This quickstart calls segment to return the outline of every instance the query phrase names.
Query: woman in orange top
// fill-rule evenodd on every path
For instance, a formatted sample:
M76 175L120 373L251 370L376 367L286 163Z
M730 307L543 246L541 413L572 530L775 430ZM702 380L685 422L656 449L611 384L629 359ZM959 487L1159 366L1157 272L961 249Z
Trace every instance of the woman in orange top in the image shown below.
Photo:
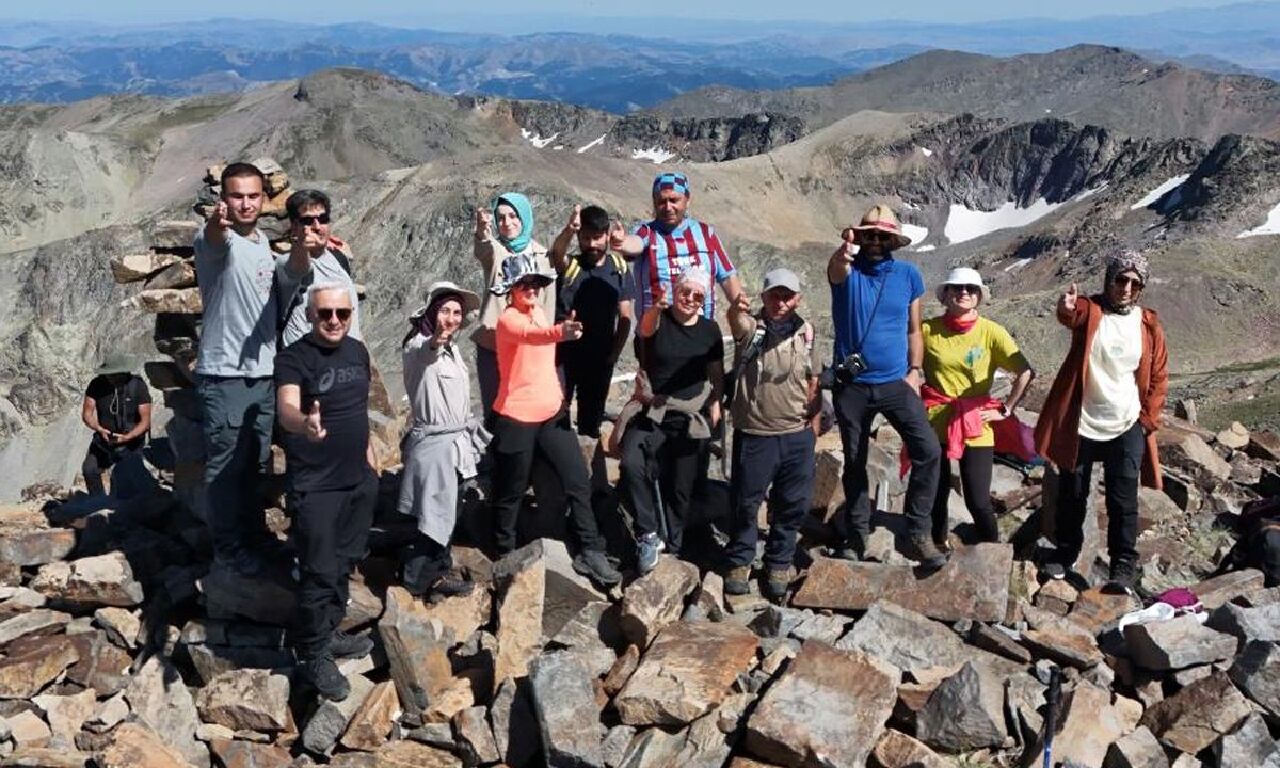
M559 325L552 325L539 307L540 293L556 279L554 273L540 269L531 259L522 255L507 257L490 292L508 299L495 328L500 383L494 409L492 489L496 544L501 555L516 547L516 525L522 500L528 488L534 453L540 453L559 475L582 549L573 562L574 570L608 587L621 581L621 575L606 556L603 538L599 534L590 500L590 480L578 441L563 418L563 392L555 369L556 344L563 340L575 340L582 335L582 325L572 315Z

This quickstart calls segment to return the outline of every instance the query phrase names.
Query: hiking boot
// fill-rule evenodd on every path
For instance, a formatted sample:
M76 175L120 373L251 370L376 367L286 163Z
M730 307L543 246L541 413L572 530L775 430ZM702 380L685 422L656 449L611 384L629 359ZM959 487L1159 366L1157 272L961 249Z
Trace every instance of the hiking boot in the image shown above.
M647 533L640 536L637 543L637 567L641 576L650 572L657 566L659 553L665 549L665 545L656 533Z
M622 578L621 574L602 550L587 550L578 554L573 561L573 567L574 571L602 585L610 587L621 582Z
M940 551L934 543L931 536L924 535L922 536L912 536L910 543L910 547L907 553L908 558L917 562L922 569L929 571L940 569L947 561L947 556Z
M738 566L730 569L724 574L724 594L738 596L750 594L750 574L751 570L750 566Z
M334 659L348 659L361 658L367 655L372 651L374 644L371 638L366 635L353 635L341 630L335 630L329 644L329 650Z
M475 582L446 573L434 581L427 590L426 595L428 601L434 603L450 597L466 595L471 593L475 587Z
M1057 560L1047 560L1040 569L1040 572L1045 575L1048 579L1055 580L1062 580L1066 578L1069 569L1061 562Z
M851 541L846 541L824 548L824 555L831 558L857 562L865 559L864 553L861 547L857 546Z
M1135 594L1135 585L1137 581L1137 570L1134 564L1126 560L1121 560L1113 563L1110 569L1108 580L1102 591L1114 594Z
M789 587L794 576L794 570L788 567L781 569L768 569L766 579L763 586L763 594L770 602L779 603L785 599Z
M350 693L350 684L338 669L331 654L327 652L315 658L300 660L297 669L298 673L303 681L316 689L321 696L331 701L339 702L347 698Z

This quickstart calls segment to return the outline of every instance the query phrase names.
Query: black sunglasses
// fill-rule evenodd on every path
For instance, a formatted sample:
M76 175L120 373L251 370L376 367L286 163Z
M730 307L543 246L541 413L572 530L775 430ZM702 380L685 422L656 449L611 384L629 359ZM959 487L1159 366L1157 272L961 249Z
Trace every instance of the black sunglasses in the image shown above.
M336 315L338 320L345 322L350 319L352 312L352 308L316 308L316 315L322 320L328 321Z
M327 213L325 214L298 216L293 220L303 226L309 226L315 224L319 224L326 225L330 223L330 217Z
M1136 290L1143 288L1143 284L1141 280L1137 278L1124 275L1117 275L1113 281L1114 285L1121 288L1128 286Z
M980 294L981 290L979 286L971 284L949 284L948 287L958 293Z

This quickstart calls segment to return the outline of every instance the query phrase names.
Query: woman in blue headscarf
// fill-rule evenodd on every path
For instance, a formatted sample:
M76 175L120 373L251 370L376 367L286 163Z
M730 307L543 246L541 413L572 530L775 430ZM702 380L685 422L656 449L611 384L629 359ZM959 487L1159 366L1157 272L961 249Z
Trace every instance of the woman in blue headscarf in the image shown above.
M474 254L485 273L485 286L493 285L501 275L503 261L512 256L527 256L539 271L554 272L545 247L533 239L534 223L532 207L527 196L509 191L498 196L489 208L477 207ZM483 297L478 326L471 336L477 348L476 364L486 427L493 427L493 404L497 396L499 379L496 349L496 324L503 305L490 291L481 291ZM555 283L542 289L538 304L547 325L554 321L556 301Z

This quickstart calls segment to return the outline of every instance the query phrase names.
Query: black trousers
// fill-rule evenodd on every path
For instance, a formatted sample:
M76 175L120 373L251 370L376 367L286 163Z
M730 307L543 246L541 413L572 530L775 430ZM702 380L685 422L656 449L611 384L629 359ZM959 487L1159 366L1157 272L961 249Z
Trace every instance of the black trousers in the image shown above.
M973 518L980 542L997 542L999 536L990 493L993 466L994 448L989 446L985 447L966 446L959 462L962 493L967 508ZM951 462L944 453L939 462L939 477L932 515L932 533L935 541L944 541L948 532L948 501L951 488Z
M837 390L834 405L841 436L844 459L842 482L845 495L845 515L840 533L849 545L861 551L870 532L871 511L868 498L868 481L866 470L870 425L876 413L882 413L902 437L911 461L911 472L907 488L905 512L912 538L930 536L932 507L937 491L937 482L941 451L936 434L930 426L922 400L903 379L883 384L846 383Z
M298 550L300 575L298 611L294 629L294 648L299 659L314 659L325 651L334 632L345 615L349 592L349 578L355 566L365 555L378 492L378 477L371 471L359 485L341 490L290 492L287 499L292 518L291 528Z
M608 351L598 354L578 352L564 355L563 363L565 402L570 403L577 396L576 426L578 434L598 438L614 368L607 364Z
M685 418L677 418L660 426L639 415L629 423L622 439L620 467L620 485L634 515L637 535L660 533L658 486L662 488L667 535L666 542L671 552L679 554L683 543L684 525L701 466L702 449L706 441L688 438Z
M449 546L440 544L424 534L419 533L415 541L406 551L403 556L403 564L404 586L412 593L418 595L426 593L439 578L447 574L452 566L452 558Z
M1092 466L1096 461L1103 464L1106 509L1108 517L1107 547L1112 564L1119 562L1137 563L1138 493L1141 465L1145 448L1145 435L1140 424L1135 423L1127 432L1109 441L1096 441L1081 437L1075 468L1060 468L1055 538L1063 563L1075 562L1083 544L1083 527L1086 516L1086 505L1091 489Z
M732 567L749 566L755 558L758 536L757 511L767 492L769 530L765 544L764 563L768 570L783 570L793 565L798 532L811 504L815 465L815 435L808 428L790 434L761 436L735 431L733 441L731 509L733 515L729 542L726 548L726 559Z
M582 548L586 550L601 550L605 549L591 506L590 478L577 438L565 425L561 413L541 423L520 422L495 413L494 435L490 448L493 463L492 474L493 512L495 520L495 538L498 551L505 554L515 549L517 542L517 522L522 500L529 486L532 466L536 454L540 454L552 466L559 478L569 506L570 515Z
M115 465L136 454L141 447L115 446L107 446L95 435L86 452L81 469L87 492L91 495L105 495L105 489L102 479L102 474Z

